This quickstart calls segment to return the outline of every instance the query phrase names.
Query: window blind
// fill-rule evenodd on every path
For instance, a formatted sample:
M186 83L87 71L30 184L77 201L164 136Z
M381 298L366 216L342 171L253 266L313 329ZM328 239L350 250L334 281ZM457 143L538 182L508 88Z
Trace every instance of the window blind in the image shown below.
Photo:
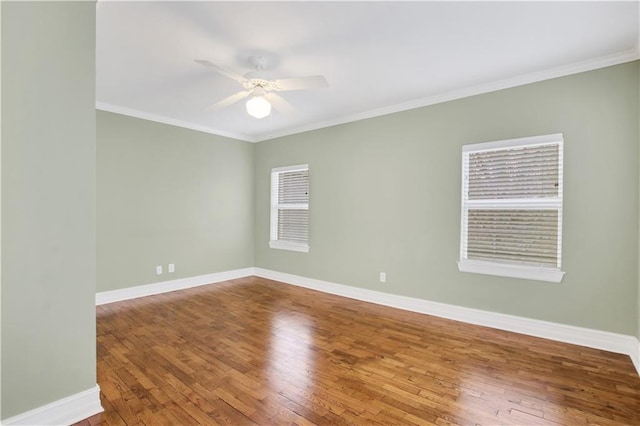
M309 174L307 165L301 165L276 169L272 170L272 198L271 203L272 207L271 218L271 241L304 245L308 245L309 219Z
M282 209L279 211L278 232L278 240L303 243L307 243L308 239L308 210L294 210Z
M473 153L469 153L468 170L468 196L469 200L480 199L500 199L557 197L559 188L559 148L558 144L527 147L520 147Z
M497 143L468 145L463 148L463 195L461 259L474 260L549 268L560 268L561 260L562 203L562 135L550 135L541 143L539 138L515 140L513 144Z
M467 259L493 260L515 262L533 265L542 265L552 267L557 267L558 243L558 210L527 210L469 209L468 216Z

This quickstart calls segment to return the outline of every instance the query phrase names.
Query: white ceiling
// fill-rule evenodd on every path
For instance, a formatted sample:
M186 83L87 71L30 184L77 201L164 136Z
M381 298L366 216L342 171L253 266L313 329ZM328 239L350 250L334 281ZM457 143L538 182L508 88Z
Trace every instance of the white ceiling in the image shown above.
M101 0L97 8L97 108L191 128L248 141L256 141L403 110L447 100L633 60L639 58L639 5L638 1L616 2L191 2L126 2ZM254 54L267 57L266 78L295 77L324 74L331 88L280 93L295 108L293 113L273 112L270 117L260 120L247 116L243 100L219 112L202 111L205 107L242 89L236 82L194 62L194 59L205 59L243 74L252 70L248 58Z

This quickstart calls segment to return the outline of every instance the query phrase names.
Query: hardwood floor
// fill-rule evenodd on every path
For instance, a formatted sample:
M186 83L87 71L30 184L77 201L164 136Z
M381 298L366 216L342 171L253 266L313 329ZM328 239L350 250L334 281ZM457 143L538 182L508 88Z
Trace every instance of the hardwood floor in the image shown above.
M97 307L98 346L98 382L105 411L100 417L100 425L189 425L193 424L272 425L290 424L359 425L400 425L404 424L515 425L640 425L640 380L627 356L402 311L303 289L255 277L251 277L223 283Z

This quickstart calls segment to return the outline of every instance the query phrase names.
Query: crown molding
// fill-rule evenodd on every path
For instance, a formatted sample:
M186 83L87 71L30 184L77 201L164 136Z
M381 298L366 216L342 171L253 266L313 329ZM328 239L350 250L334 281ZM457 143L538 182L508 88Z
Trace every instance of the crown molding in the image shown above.
M381 108L359 113L333 120L329 120L298 127L280 132L271 133L268 137L260 138L257 142L263 141L333 126L377 117L419 108L473 96L552 79L594 70L629 62L640 59L640 48L637 48L589 60L524 75L501 80L434 95L429 97Z
M179 120L164 116L126 107L98 101L96 101L96 109L142 119L175 126L233 139L246 142L258 143L258 140L245 135L222 131L209 127L200 125L189 121Z
M471 86L457 90L437 94L424 98L346 116L335 119L322 121L288 129L278 132L270 132L261 136L254 137L246 135L223 131L191 122L172 118L130 108L97 101L96 109L181 127L241 141L255 143L334 126L424 107L450 101L529 84L625 63L640 59L640 39L639 45L632 49L605 56L541 71L479 85Z

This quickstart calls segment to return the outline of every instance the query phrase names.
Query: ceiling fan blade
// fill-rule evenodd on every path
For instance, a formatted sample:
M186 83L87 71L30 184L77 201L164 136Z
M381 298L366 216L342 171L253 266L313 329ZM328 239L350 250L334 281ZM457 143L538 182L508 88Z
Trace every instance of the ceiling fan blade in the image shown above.
M286 100L276 93L270 91L265 97L271 103L274 108L280 112L285 113L293 113L293 107Z
M248 80L241 75L231 70L219 65L214 64L207 60L196 59L195 62L213 69L216 72L238 82L242 84Z
M330 87L329 86L324 76L318 75L316 76L312 76L296 78L291 78L274 80L273 82L276 86L276 90L285 91L295 90L310 89L317 89Z
M217 111L229 106L243 99L250 95L251 91L242 91L221 100L203 109L203 111Z

